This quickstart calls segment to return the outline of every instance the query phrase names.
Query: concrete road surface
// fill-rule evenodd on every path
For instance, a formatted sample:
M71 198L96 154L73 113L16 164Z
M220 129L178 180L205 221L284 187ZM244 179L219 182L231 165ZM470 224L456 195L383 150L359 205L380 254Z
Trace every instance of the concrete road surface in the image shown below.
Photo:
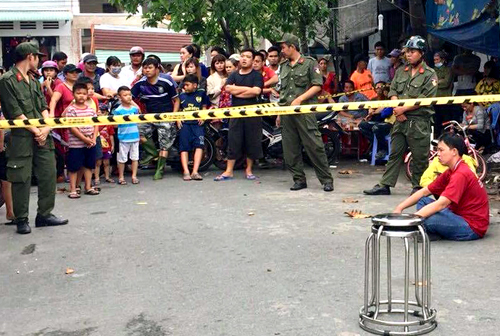
M72 200L58 193L55 213L70 219L70 224L64 227L36 229L28 236L17 235L13 226L0 226L0 335L15 336L165 336L250 336L369 335L358 327L358 311L363 302L364 242L369 233L370 219L348 219L343 212L357 208L369 214L387 212L408 195L411 187L403 177L392 196L367 197L360 192L376 183L382 174L382 169L352 162L331 170L336 176L334 193L325 193L309 169L309 188L298 192L290 192L291 180L288 172L278 169L256 171L259 181L246 181L241 170L233 181L213 182L216 171L207 172L203 182L184 182L179 175L169 171L163 181L153 182L151 172L141 173L141 184L124 186L103 184L101 195ZM500 257L498 203L491 203L491 227L485 239L472 242L432 242L432 306L437 309L439 325L432 335L500 335ZM393 249L394 294L402 283L402 242L394 241ZM36 189L32 190L31 206L32 223L36 212ZM355 169L352 175L337 175L339 169ZM359 203L342 203L348 197L356 199ZM6 213L1 208L0 215L3 219Z

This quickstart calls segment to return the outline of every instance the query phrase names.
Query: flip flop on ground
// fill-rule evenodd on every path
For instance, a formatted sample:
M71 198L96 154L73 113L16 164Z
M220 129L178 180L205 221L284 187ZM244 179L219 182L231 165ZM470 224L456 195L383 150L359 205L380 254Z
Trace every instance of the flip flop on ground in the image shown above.
M89 195L93 196L101 194L100 193L100 192L93 188L91 188L85 191L85 195Z
M191 175L191 179L197 181L202 181L203 179L203 177L198 173L194 173Z
M71 192L68 194L68 198L73 199L77 199L81 197L81 195L79 193L75 192Z
M214 181L224 181L231 180L234 178L231 176L229 176L221 174L221 175L218 176L214 178Z

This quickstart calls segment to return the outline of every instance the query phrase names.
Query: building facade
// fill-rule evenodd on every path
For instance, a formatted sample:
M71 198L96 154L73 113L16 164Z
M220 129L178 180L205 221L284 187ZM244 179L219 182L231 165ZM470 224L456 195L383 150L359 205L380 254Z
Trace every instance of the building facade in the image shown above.
M0 67L9 68L13 65L13 51L18 44L25 41L30 41L37 44L42 52L50 59L55 51L64 51L68 56L69 62L76 63L80 60L83 53L94 51L98 55L100 63L104 63L108 55L117 55L123 62L128 62L128 51L132 46L139 45L143 47L147 53L154 53L161 57L164 62L175 63L179 61L178 53L181 46L185 44L191 43L191 36L181 33L176 33L169 30L164 26L157 28L143 28L142 8L138 8L137 15L131 15L112 5L106 0L47 0L43 1L23 0L0 0ZM93 40L95 48L91 50Z

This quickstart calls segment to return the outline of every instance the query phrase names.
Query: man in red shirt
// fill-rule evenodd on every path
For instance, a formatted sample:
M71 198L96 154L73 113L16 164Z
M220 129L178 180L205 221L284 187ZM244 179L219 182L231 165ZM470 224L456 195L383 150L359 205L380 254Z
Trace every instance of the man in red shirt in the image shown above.
M417 203L417 214L425 218L424 225L428 233L436 234L447 240L475 240L483 237L488 229L489 221L489 208L488 197L485 189L475 175L462 160L462 155L467 153L467 149L463 140L458 134L445 134L439 138L438 149L439 161L449 169L440 175L435 181L428 186L418 191L397 206L393 213L400 213L405 209ZM431 193L440 197L435 201L428 197Z
M278 83L279 79L277 74L270 68L265 65L265 55L261 53L256 53L253 63L253 69L258 72L263 76L264 83L264 87L262 91L261 98L261 102L269 102L269 98L272 91L273 86Z

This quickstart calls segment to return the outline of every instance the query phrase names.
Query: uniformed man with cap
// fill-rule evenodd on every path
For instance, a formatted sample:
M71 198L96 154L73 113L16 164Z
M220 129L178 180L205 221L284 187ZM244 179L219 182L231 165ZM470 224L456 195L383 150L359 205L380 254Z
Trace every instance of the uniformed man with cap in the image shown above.
M420 188L420 178L427 167L430 146L431 120L434 112L431 106L412 106L410 107L396 107L393 112L396 118L391 135L391 152L388 164L381 181L371 189L363 192L368 195L390 195L390 187L395 187L404 159L408 146L412 154L412 176L411 180L413 188L412 194ZM421 36L413 36L405 43L405 53L408 63L407 67L400 67L396 72L390 88L389 96L391 100L436 97L438 79L434 70L427 65L423 59L426 47L426 41Z
M330 172L323 142L319 131L315 113L295 115L284 115L277 118L277 123L282 125L283 147L285 162L293 177L294 184L290 189L294 191L307 188L306 178L303 165L302 149L304 148L313 165L317 176L323 186L324 191L330 192L334 190L333 183L333 178ZM282 63L279 77L281 84L279 105L285 106L316 103L316 98L323 84L322 75L316 72L317 64L315 59L300 54L299 39L293 35L285 34L283 41L279 43L282 53L286 57L286 61Z
M12 128L10 142L7 149L7 178L12 184L13 207L15 218L13 223L17 225L17 232L21 234L27 234L31 232L28 220L29 203L32 171L38 179L38 212L35 223L36 227L52 226L68 224L68 220L59 219L50 212L54 209L56 185L56 172L54 146L49 127ZM0 100L5 119L20 119L20 120L49 117L46 101L42 92L40 84L29 72L36 71L39 63L39 56L43 56L35 45L25 41L17 46L14 53L15 66L0 78Z

